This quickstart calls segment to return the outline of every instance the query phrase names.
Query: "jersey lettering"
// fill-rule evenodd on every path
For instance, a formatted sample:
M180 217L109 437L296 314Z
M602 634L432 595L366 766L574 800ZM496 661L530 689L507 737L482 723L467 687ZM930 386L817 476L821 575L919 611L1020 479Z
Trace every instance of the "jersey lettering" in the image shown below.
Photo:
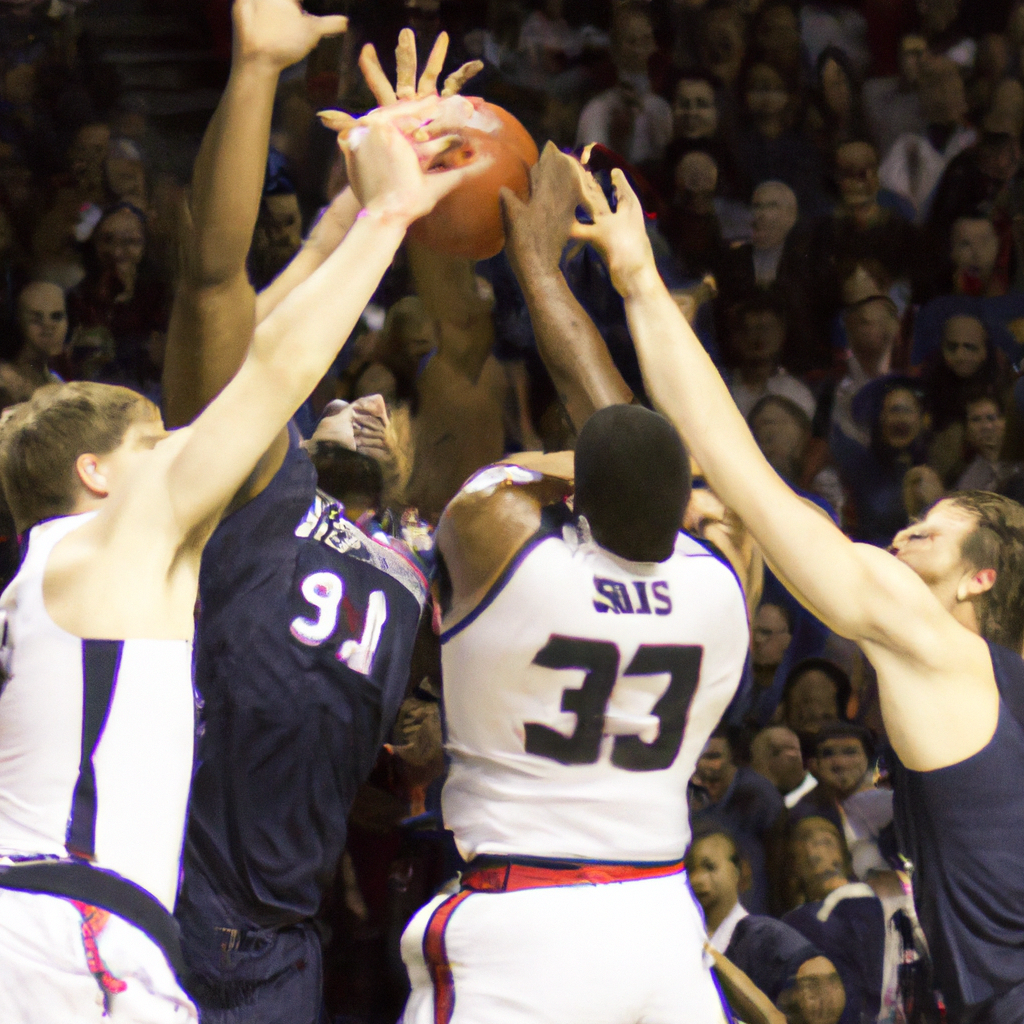
M586 672L582 687L562 690L561 711L577 714L576 727L569 736L539 723L524 723L526 752L565 764L593 764L598 760L604 729L606 709L617 680L620 655L617 645L610 642L553 635L534 659L534 664L558 670L572 669ZM665 770L673 764L681 747L688 714L699 681L703 647L691 645L642 645L623 674L623 678L668 673L670 684L651 710L659 722L658 736L648 744L636 736L616 736L611 757L613 765L628 771Z
M375 591L370 594L362 637L358 642L350 639L343 642L337 654L337 659L348 665L354 671L368 676L372 669L373 663L387 617L387 606L386 595L381 591Z
M633 581L637 604L634 606L627 584L620 581L594 576L594 586L600 599L593 600L593 607L600 613L612 612L616 614L652 614L652 609L648 594L648 584L643 581ZM672 605L667 581L660 580L650 583L650 590L657 607L653 609L654 614L663 616L671 613Z
M337 624L339 607L344 593L344 588L341 579L335 574L328 572L316 572L303 579L300 589L304 599L318 611L317 619L302 617L295 618L291 624L290 631L295 638L307 646L318 646L326 641L333 633Z
M316 647L325 643L334 633L338 623L339 610L344 594L344 582L334 573L324 571L310 574L301 582L300 590L304 599L318 611L316 618L300 616L293 620L290 627L291 634L304 645ZM388 615L386 594L380 590L370 593L361 638L342 641L335 657L354 671L369 676Z

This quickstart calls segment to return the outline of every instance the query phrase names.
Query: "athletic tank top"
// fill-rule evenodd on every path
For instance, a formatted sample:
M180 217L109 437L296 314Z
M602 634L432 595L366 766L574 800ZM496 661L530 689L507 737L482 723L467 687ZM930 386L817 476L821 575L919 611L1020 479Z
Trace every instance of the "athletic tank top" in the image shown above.
M966 1008L1003 994L1024 983L1024 759L1024 663L1017 653L989 644L1000 699L997 731L980 752L954 765L928 772L909 771L894 757L894 815L900 851L912 861L915 904L934 960L935 980L955 1016Z
M50 521L31 529L25 562L0 599L4 677L0 691L0 856L75 856L115 872L143 888L171 911L176 895L193 756L194 696L191 678L191 642L176 640L88 640L73 635L56 626L43 604L43 577L50 552L62 538L89 520L94 512Z
M444 818L465 858L488 854L647 862L681 859L690 837L686 793L698 757L738 686L749 644L744 596L733 571L700 542L680 533L673 556L661 563L629 563L589 541L582 542L563 505L546 510L543 528L524 547L473 613L442 636L442 658L450 772L443 791Z

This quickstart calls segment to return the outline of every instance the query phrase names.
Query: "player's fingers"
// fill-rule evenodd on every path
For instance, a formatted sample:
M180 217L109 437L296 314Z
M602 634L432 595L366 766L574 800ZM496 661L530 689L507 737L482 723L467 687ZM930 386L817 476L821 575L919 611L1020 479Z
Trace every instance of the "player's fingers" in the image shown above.
M329 15L316 18L316 26L320 38L339 35L345 33L348 27L348 18L341 15Z
M443 69L447 54L449 42L448 33L441 31L433 46L425 67L422 73L416 90L418 95L430 94L437 91L437 79Z
M461 145L463 141L461 135L449 134L421 143L416 143L415 148L422 166L429 166L433 160L455 146Z
M317 115L326 128L341 135L347 135L356 122L356 118L342 111L334 110L319 111Z
M453 191L467 181L483 173L493 164L494 158L488 154L479 157L470 164L460 168L432 173L426 176L428 193L433 196L435 203Z
M635 193L630 185L624 172L619 168L613 168L611 172L612 183L614 187L618 205L624 203L628 206L635 204L639 207L639 201Z
M409 28L403 28L399 35L396 50L396 94L398 99L402 100L414 98L416 94L416 80L417 58L414 32Z
M499 191L499 202L503 217L503 219L506 223L526 209L526 205L510 188L503 186Z
M382 68L373 43L366 43L362 49L358 63L367 85L370 89L380 106L387 106L397 102L397 96Z
M441 94L443 98L458 94L468 81L477 75L484 67L484 63L478 59L466 63L446 78Z

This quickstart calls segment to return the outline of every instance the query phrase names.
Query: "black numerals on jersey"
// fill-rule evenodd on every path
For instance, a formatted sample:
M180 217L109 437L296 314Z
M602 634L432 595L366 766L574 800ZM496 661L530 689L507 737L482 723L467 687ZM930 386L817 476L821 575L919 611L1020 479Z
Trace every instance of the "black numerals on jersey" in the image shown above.
M611 642L587 640L553 635L534 659L534 664L553 669L577 669L587 673L580 689L564 689L560 710L577 715L576 727L569 737L544 725L533 723L525 723L525 748L528 753L549 758L566 765L597 762L604 725L605 709L617 678L620 655L617 646Z
M561 711L574 713L577 718L576 727L568 737L540 723L525 723L525 748L528 753L552 759L564 765L596 763L599 756L607 705L619 675L620 653L615 643L553 635L534 659L534 664L549 668L581 670L587 673L581 688L566 688L562 694ZM669 687L651 710L659 721L659 734L653 742L647 744L637 736L616 736L612 749L612 764L629 771L650 771L666 769L672 765L680 749L690 706L698 683L703 650L700 646L660 645L642 645L624 673L624 677L669 673Z

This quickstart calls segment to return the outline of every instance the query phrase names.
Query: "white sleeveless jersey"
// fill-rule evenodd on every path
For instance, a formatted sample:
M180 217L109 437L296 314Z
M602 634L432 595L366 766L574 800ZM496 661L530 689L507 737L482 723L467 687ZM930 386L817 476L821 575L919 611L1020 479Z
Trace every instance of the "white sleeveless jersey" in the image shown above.
M696 540L680 533L673 556L660 564L627 562L590 542L579 543L574 525L539 533L514 560L479 608L442 637L444 696L451 767L443 793L444 818L465 858L487 854L649 862L681 859L690 839L686 787L697 759L737 689L746 658L749 638L744 596L732 570Z
M4 679L0 693L0 856L78 856L115 872L144 888L172 911L176 895L193 756L194 698L191 675L191 641L142 640L84 640L59 628L45 611L42 582L48 557L58 541L92 517L86 514L57 519L32 528L25 562L0 599Z

